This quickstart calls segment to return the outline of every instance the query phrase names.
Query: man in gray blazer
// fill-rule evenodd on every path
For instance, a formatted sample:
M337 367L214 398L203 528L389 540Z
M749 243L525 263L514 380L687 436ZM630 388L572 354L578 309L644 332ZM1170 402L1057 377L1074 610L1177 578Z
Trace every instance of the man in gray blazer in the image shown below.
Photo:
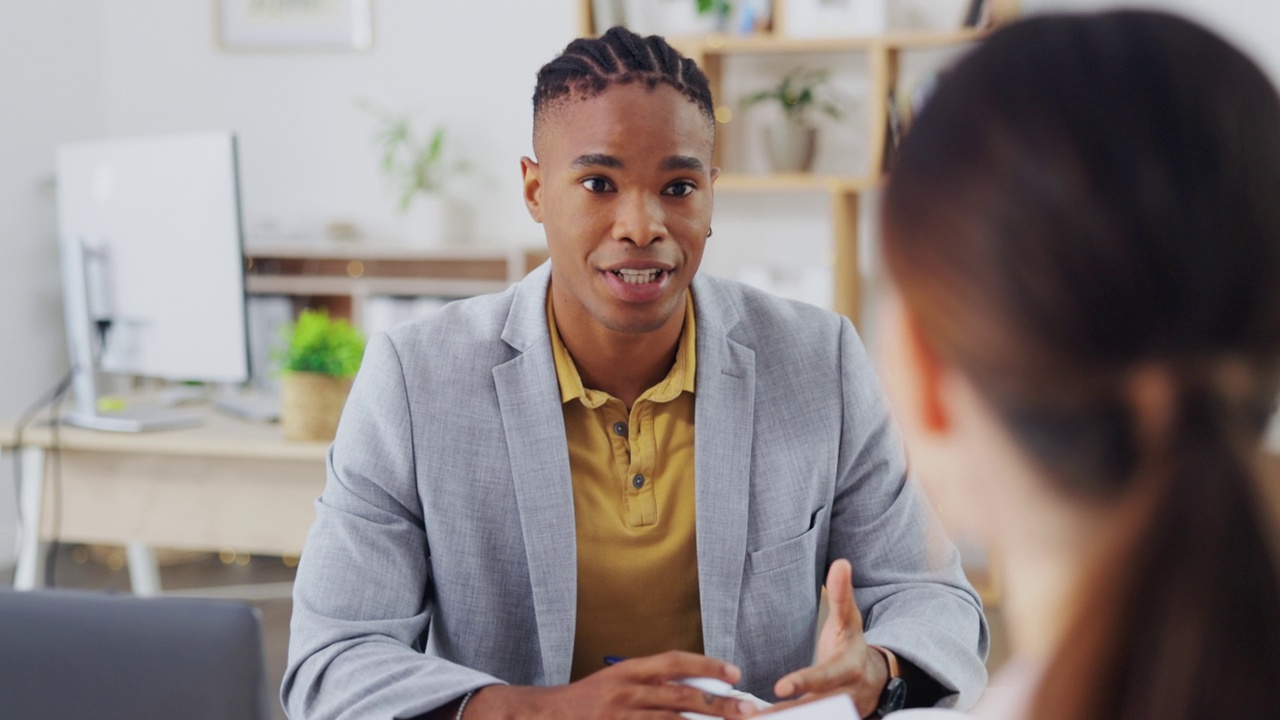
M904 703L971 705L985 684L986 627L979 602L915 483L908 480L902 448L858 337L847 318L696 273L711 223L713 111L705 75L663 41L615 29L599 39L576 41L540 72L534 101L536 161L524 158L525 199L533 218L545 227L551 260L505 293L453 303L433 316L372 337L329 455L328 480L299 570L283 701L293 718L678 717L689 710L740 719L753 709L676 683L684 677L713 676L769 700L847 691L864 714L890 712ZM833 606L815 651L814 632L823 577ZM629 657L608 667L598 649Z

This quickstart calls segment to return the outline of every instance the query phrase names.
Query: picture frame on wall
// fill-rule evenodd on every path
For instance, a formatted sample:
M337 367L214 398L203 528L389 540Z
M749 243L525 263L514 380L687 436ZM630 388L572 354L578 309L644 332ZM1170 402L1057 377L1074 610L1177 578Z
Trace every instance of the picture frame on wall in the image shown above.
M372 0L214 0L217 25L217 41L221 48L232 51L362 51L370 49L373 43Z

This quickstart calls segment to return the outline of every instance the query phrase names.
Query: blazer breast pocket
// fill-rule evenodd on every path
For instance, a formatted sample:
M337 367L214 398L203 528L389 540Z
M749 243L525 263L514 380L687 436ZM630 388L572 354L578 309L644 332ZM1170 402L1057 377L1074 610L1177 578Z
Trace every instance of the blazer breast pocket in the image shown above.
M780 543L755 550L749 554L752 575L758 575L775 571L805 560L813 563L819 531L823 527L828 506L823 506L811 515L808 529L800 535Z

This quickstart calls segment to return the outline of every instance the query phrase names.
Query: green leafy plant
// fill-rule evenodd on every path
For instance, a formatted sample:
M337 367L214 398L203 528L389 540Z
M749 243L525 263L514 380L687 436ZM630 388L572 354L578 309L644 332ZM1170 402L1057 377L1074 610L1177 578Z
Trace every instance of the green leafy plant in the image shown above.
M327 375L339 378L348 378L354 376L359 368L365 347L365 340L362 334L345 320L330 318L326 311L303 310L297 321L284 328L282 334L287 342L286 348L278 354L284 372L306 372Z
M768 101L776 101L784 111L789 120L798 124L806 124L813 112L821 112L837 119L843 116L837 95L829 89L826 70L810 70L803 68L798 68L785 76L777 85L746 97L743 102L749 106Z
M437 126L424 136L418 133L409 114L390 111L363 97L356 101L357 107L373 116L377 121L373 136L373 142L379 154L380 171L398 195L398 206L402 212L407 210L416 194L437 192L443 189L444 182L450 175L467 171L466 163L447 164L444 154L446 132L444 126Z

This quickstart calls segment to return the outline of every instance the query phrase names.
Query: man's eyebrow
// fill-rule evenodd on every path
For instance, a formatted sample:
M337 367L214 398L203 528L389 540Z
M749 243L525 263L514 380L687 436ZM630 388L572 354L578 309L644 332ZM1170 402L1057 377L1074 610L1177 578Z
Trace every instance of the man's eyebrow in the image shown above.
M571 163L570 167L576 169L590 167L603 167L613 169L620 169L624 167L622 160L614 156L600 153L594 153L583 155L578 157Z
M674 155L664 159L661 164L661 170L666 171L673 171L684 170L698 172L705 172L705 167L702 161L695 157L680 155Z

